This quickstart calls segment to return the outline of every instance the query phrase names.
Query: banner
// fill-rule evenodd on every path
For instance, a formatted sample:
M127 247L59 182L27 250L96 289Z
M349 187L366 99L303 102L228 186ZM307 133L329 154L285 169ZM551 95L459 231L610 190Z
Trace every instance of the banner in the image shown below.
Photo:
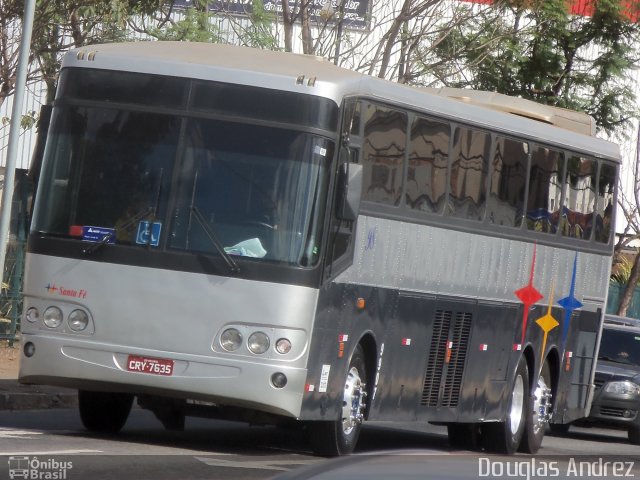
M295 15L299 12L301 3L308 3L311 21L315 23L323 23L327 21L334 23L338 21L340 8L342 8L343 28L360 29L369 29L370 6L371 0L310 0L306 2L302 0L288 0L290 12ZM254 0L220 0L210 2L208 8L211 13L221 13L239 16L248 16L252 14ZM283 10L283 0L263 0L264 10L280 17ZM174 6L178 8L187 8L193 6L194 0L174 0Z

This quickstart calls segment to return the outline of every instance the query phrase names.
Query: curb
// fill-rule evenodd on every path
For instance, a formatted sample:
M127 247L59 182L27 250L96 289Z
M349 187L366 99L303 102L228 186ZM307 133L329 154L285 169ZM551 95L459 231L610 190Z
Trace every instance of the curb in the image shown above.
M38 410L51 409L74 408L78 405L77 393L75 390L58 388L23 385L14 382L13 388L8 388L4 385L0 385L0 411Z

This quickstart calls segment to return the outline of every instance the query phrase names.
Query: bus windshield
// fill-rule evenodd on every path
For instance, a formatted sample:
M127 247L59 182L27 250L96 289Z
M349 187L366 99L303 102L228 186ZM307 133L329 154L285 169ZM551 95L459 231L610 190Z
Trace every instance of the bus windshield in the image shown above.
M45 234L67 237L79 237L87 241L216 255L225 254L301 266L313 266L318 260L328 184L329 165L333 154L333 141L295 130L216 119L184 118L173 115L93 107L67 106L55 108L46 155L33 230Z

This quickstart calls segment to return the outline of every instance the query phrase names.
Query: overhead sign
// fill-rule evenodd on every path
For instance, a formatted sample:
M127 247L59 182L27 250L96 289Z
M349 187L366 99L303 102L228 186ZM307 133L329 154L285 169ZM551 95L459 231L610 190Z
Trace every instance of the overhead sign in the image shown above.
M370 6L371 0L308 0L311 21L315 23L322 23L327 21L335 23L338 19L340 8L342 8L343 27L357 29L369 29ZM209 3L209 11L215 13L221 13L242 16L248 16L253 14L253 4L255 0L218 0ZM264 10L281 17L283 10L282 0L263 0ZM290 12L295 15L299 10L303 0L288 0ZM174 7L183 8L193 7L194 0L174 0Z

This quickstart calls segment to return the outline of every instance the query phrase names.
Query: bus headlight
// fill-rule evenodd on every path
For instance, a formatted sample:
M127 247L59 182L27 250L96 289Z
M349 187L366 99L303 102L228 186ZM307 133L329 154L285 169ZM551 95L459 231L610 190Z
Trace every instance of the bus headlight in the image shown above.
M287 354L291 350L292 346L291 342L287 339L285 338L281 338L276 342L275 347L276 351L280 354Z
M220 343L223 348L227 351L231 352L237 350L241 346L242 342L242 335L237 329L233 328L229 328L222 333L220 337Z
M80 332L86 329L88 325L89 321L88 315L85 311L80 309L76 309L69 314L67 321L70 329L76 332Z
M250 351L255 354L263 354L269 349L270 343L269 337L265 333L258 331L260 332L255 332L249 337L247 345Z
M34 323L38 321L40 317L39 311L38 309L34 307L30 307L26 312L25 316L28 321L32 323Z
M43 317L43 321L46 326L50 328L55 328L59 327L62 322L63 316L61 310L57 307L52 306L47 308L44 312Z

